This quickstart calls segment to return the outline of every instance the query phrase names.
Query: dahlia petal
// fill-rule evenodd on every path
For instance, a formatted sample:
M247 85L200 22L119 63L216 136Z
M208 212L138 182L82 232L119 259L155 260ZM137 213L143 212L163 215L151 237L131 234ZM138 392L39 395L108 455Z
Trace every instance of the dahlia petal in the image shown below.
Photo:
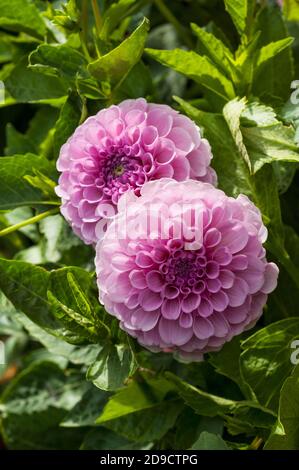
M147 118L147 124L156 128L160 137L166 137L169 133L172 127L173 122L173 118L172 115L166 112L160 112L162 111L158 108L159 109L153 109L148 113Z
M202 159L202 154L199 149L195 149L187 155L188 160L190 165L190 167L193 173L196 177L201 177L205 176L207 169L207 165L206 161Z
M151 271L146 274L146 281L148 288L154 292L161 292L164 286L165 282L164 283L163 277L159 271Z
M226 320L224 316L224 315L219 312L216 312L218 313L212 315L209 319L213 325L214 329L214 333L216 337L225 337L229 331L229 325Z
M187 313L182 313L179 318L179 323L182 328L191 328L193 323L193 317L191 314Z
M221 289L222 285L219 279L206 279L206 286L207 290L211 293L217 293Z
M200 316L205 318L209 316L213 313L213 307L210 301L207 299L203 297L202 296L200 304L197 310Z
M204 236L204 244L205 248L211 248L216 246L220 243L221 239L221 232L216 228L212 228L208 230L207 231Z
M235 270L243 270L247 269L248 263L248 257L245 255L240 254L238 255L234 255L231 262L229 266L230 269Z
M229 265L232 259L232 255L228 248L226 247L220 247L216 249L213 255L213 260L217 262L218 264L222 266L226 266Z
M248 240L248 234L245 227L243 225L239 224L235 224L232 228L222 235L222 239L221 244L227 248L229 249L229 250L232 254L236 253L240 251L245 247Z
M266 265L265 274L265 281L261 289L262 292L266 294L270 293L276 288L277 284L278 275L279 271L277 266L273 263L269 263Z
M235 276L232 271L231 271L227 269L222 269L219 274L219 276L218 278L223 288L227 289L232 287L234 283L235 277Z
M237 307L241 305L245 300L249 292L249 289L247 284L243 279L236 277L233 286L229 289L226 290L226 293L229 299L229 305L233 307Z
M171 163L174 159L176 156L176 151L174 143L171 140L167 139L160 139L160 146L159 150L155 153L155 158L158 164L162 165L166 165Z
M156 325L157 324L160 317L160 311L158 310L148 312L143 310L144 309L137 309L131 316L131 322L132 326L142 330L143 331L148 331L153 329Z
M199 305L201 300L200 296L199 296L195 294L191 293L184 299L183 300L181 306L183 312L188 313L190 313L196 309Z
M174 172L172 177L178 181L183 181L189 177L190 171L190 165L187 159L181 158L182 157L178 157L172 161L172 167Z
M214 310L218 312L223 312L227 307L229 303L229 298L227 294L223 291L221 290L217 292L210 296L210 301L212 305Z
M169 320L162 317L159 322L159 332L162 339L166 344L180 346L184 344L191 338L193 333L192 328L181 328L178 321Z
M141 270L132 270L129 275L129 277L132 287L134 287L138 289L145 289L147 286L146 278L144 272Z
M176 320L180 315L180 302L178 298L174 298L176 299L167 299L163 300L162 306L161 308L161 312L164 318L171 320Z
M191 152L194 148L194 144L191 137L188 132L183 129L184 128L177 127L173 127L169 134L168 133L168 138L172 140L177 148L187 153Z
M141 251L139 252L138 252L136 256L135 261L138 266L142 268L149 268L149 267L153 266L153 261L149 254L147 252Z
M155 293L147 290L143 290L140 294L140 303L143 309L148 312L151 312L159 308L162 304L163 300L160 294L159 293Z
M193 330L198 339L206 339L210 337L214 334L214 328L212 323L208 319L199 317L195 317L193 324Z
M173 299L178 297L180 292L178 288L174 286L172 286L166 285L164 289L164 296L168 299Z
M211 279L214 279L218 277L219 275L219 265L217 262L213 261L208 261L205 268L207 277Z

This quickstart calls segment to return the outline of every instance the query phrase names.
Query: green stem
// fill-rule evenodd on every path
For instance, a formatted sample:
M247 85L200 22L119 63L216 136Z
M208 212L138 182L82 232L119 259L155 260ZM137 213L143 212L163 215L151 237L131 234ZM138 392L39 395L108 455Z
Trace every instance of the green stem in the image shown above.
M260 447L263 441L262 437L256 436L253 440L249 447L250 450L258 450Z
M97 0L92 0L92 7L95 20L96 30L99 35L102 27L102 20L100 11L99 6Z
M179 35L185 42L187 46L191 49L193 49L193 42L190 36L184 26L182 26L175 16L173 14L165 4L163 0L154 0L154 2L161 13L166 19L169 22L173 25Z
M82 49L89 63L92 59L89 53L87 45L88 39L88 0L82 0L82 4L81 17L80 21L81 27L80 35L81 45Z
M59 212L59 208L54 208L32 217L16 224L6 228L0 231L0 237L7 235L13 232L18 230L23 227L27 226L27 225L35 223L51 215L53 215Z

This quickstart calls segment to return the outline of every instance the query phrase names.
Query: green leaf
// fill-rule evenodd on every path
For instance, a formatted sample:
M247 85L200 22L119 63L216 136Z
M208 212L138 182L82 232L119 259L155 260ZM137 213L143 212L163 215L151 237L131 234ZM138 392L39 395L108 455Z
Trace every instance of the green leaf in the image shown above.
M253 173L255 173L261 169L264 164L276 162L288 162L299 163L299 150L295 142L295 135L294 130L291 126L287 127L280 122L279 123L264 127L242 127L242 131L244 142L250 156Z
M82 444L80 448L82 450L102 450L106 451L107 449L112 450L128 450L130 451L139 449L144 450L151 448L151 444L147 445L138 444L131 441L110 430L103 427L98 427L94 429L87 433Z
M267 62L292 44L295 38L289 37L270 43L265 46L262 47L258 55L256 67L255 72L256 74L259 73L262 68Z
M80 400L68 413L60 424L60 426L67 427L95 426L95 422L100 412L103 408L107 402L108 398L108 394L101 391L97 388L92 385L85 393Z
M171 383L166 380L162 377L143 379L143 375L140 380L132 380L127 386L116 393L110 398L102 413L96 421L97 424L101 424L137 412L152 408L167 400L167 396L174 392L174 388Z
M79 342L85 338L93 342L97 343L101 340L106 340L110 334L110 330L103 320L105 320L106 314L104 310L99 304L97 294L92 275L83 269L77 268L69 268L69 267L50 272L47 295L49 300L52 305L52 311L55 317L68 329L74 333L73 341Z
M81 364L88 365L94 361L98 353L98 346L93 344L82 346L78 346L72 345L50 334L33 322L25 315L16 311L15 315L17 319L29 333L32 338L42 344L50 353L59 355L67 358L71 362L75 364Z
M52 147L54 143L53 140L53 128L58 118L59 110L53 107L47 106L41 106L37 111L34 116L31 120L27 131L25 135L30 139L38 149L37 153L47 158L52 159L53 156Z
M242 375L253 391L259 402L264 406L276 411L278 406L280 389L284 381L290 374L294 366L290 360L292 352L291 345L292 341L299 338L299 325L298 318L291 318L279 321L259 330L242 343L243 352L240 360Z
M19 32L23 32L40 39L45 35L46 31L45 24L38 10L33 2L29 0L0 0L0 26L12 31Z
M40 267L20 261L0 259L0 287L16 308L22 311L34 322L49 333L59 338L74 344L86 343L87 339L82 333L81 327L83 322L85 328L88 319L74 309L81 305L82 299L73 294L71 285L67 281L68 276L73 275L79 285L79 289L83 289L93 308L88 325L92 324L91 333L96 332L95 342L108 336L108 328L103 321L105 314L98 303L96 294L92 292L94 288L91 275L82 269L74 267L64 268L49 272ZM66 315L70 315L72 321L66 322L64 317L57 315L59 319L54 315L53 309L59 307ZM48 300L48 290L54 291L57 301L50 296L51 301ZM86 308L83 315L87 315Z
M75 406L87 385L82 381L82 377L77 374L66 376L54 362L38 362L31 365L20 373L8 386L1 397L0 406L1 426L3 430L3 437L9 449L73 449L78 448L83 437L82 430L65 429L59 428L59 424L69 410Z
M246 103L246 105L241 115L241 125L244 127L256 126L263 127L276 124L279 122L276 116L276 113L272 107L267 106L260 102L256 101L251 101Z
M204 431L200 435L196 442L192 445L192 450L229 450L229 449L224 440L219 435Z
M150 409L146 409L140 412L132 413L121 418L113 420L104 424L105 427L130 440L140 443L149 443L160 440L167 432L173 428L182 410L183 406L182 402L178 400L172 400L174 401L162 402L155 407Z
M62 107L60 113L59 117L54 129L53 141L54 149L54 155L58 157L61 146L63 145L75 130L79 123L81 115L82 109L82 102L79 97L75 93L71 93Z
M245 109L246 104L246 100L244 98L241 100L236 98L225 105L223 109L223 114L233 137L240 154L243 159L248 166L250 173L252 170L250 157L248 154L246 146L244 145L242 133L240 127L240 118L242 113Z
M133 67L125 79L118 88L115 93L115 102L120 101L126 99L132 99L142 97L146 97L152 94L154 89L151 75L150 70L141 60Z
M299 163L299 150L294 141L295 137L293 128L285 126L274 117L270 125L257 125L253 126L252 122L266 122L272 118L274 112L270 114L269 109L262 106L260 110L258 103L250 105L251 122L246 126L247 120L243 121L243 125L241 128L240 121L241 115L246 111L246 100L237 98L224 106L223 113L240 154L248 166L250 172L254 174L261 169L264 164L278 162L290 162ZM255 112L258 114L255 119Z
M41 190L29 184L24 177L27 175L34 175L34 170L38 170L54 178L55 180L57 174L53 163L44 158L31 154L26 154L0 158L0 210L4 210L13 209L20 206L25 206L38 207L45 204L45 199Z
M252 5L253 2L250 0L224 0L226 10L227 10L231 17L239 34L241 35L245 32L247 24L248 18L250 17Z
M277 424L265 445L264 450L298 450L299 442L299 406L298 402L299 386L299 365L294 370L292 375L286 379L281 389L279 405L279 414Z
M33 71L27 67L27 57L25 57L13 68L9 76L5 81L5 84L11 96L21 103L34 102L39 102L43 100L51 100L61 98L67 96L67 85L60 77L52 76Z
M283 3L283 13L285 18L289 21L298 21L299 19L299 6L297 0L284 0Z
M87 63L85 57L79 52L73 48L66 45L56 45L42 44L34 51L29 55L29 69L43 73L60 77L70 81L74 80L77 74L79 74L83 70Z
M46 293L49 280L49 273L43 268L19 261L0 259L0 287L4 293L16 308L27 314L29 318L43 328L52 332L59 329L59 325L50 312L50 305L47 299Z
M177 388L179 394L184 401L199 414L203 416L209 416L211 417L228 413L233 413L240 409L252 407L255 408L259 408L258 404L251 401L237 401L217 396L201 390L182 380L174 374L167 372L166 376Z
M231 76L232 70L232 64L233 56L229 48L219 39L213 34L200 27L193 23L191 23L192 29L199 41L200 45L200 53L207 56L208 58L222 70L225 75ZM229 56L231 60L227 60Z
M261 97L266 102L271 104L278 101L282 103L288 99L290 95L290 85L294 74L291 48L287 48L277 55L268 60L265 65L254 78L251 92L253 96ZM288 34L285 23L282 17L280 8L276 7L266 6L260 10L254 23L254 30L261 32L259 39L258 49L261 49L270 43L282 40L288 38Z
M22 328L20 324L16 321L15 316L15 310L13 306L9 300L5 296L1 291L0 294L0 335L2 336L7 335L7 336L22 332Z
M252 393L250 393L250 389L242 377L240 369L239 360L241 352L240 341L240 337L236 337L229 342L225 344L223 348L219 352L210 354L209 362L216 368L216 372L225 376L234 381L238 385L240 389L243 393L246 398L251 399L252 397Z
M121 83L125 78L133 67L139 60L143 52L149 26L148 20L144 19L140 26L126 39L117 47L105 55L95 61L90 63L88 67L90 74L99 80L107 80L113 88Z
M139 442L149 442L160 439L174 424L178 416L182 409L182 402L175 396L173 386L162 377L149 378L145 376L138 376L139 379L131 381L127 387L122 389L111 397L105 407L103 412L97 420L97 424L102 424L106 427L131 440Z
M105 11L103 15L103 25L100 34L100 38L104 40L108 38L110 33L115 29L122 20L134 12L138 7L140 2L133 0L119 0L109 6Z
M280 269L278 286L269 298L267 311L265 311L267 323L272 323L281 319L291 317L297 313L299 301L299 292L297 284L297 280L299 279L299 237L293 228L288 226L284 226L285 240L285 250L286 248L288 258L292 263L296 271L293 277L290 277L290 275L284 266L280 265ZM280 258L282 262L284 258Z
M61 302L54 296L49 289L47 293L49 301L51 305L51 311L56 318L68 329L72 332L72 335L70 341L73 344L80 344L89 341L96 343L98 339L93 323L69 307L65 305Z
M103 390L115 390L123 386L125 381L133 374L136 369L136 361L133 353L128 345L115 345L108 343L100 352L96 360L89 368L87 372L87 379L93 382L95 386Z
M236 96L231 81L224 76L218 69L207 57L199 55L192 51L185 51L181 49L175 49L170 51L164 50L146 49L145 52L151 57L159 62L192 79L201 85L219 96L226 101Z
M21 133L16 130L10 122L6 127L6 142L5 155L10 156L21 154L32 153L37 154L38 152L34 142L32 142L28 136Z

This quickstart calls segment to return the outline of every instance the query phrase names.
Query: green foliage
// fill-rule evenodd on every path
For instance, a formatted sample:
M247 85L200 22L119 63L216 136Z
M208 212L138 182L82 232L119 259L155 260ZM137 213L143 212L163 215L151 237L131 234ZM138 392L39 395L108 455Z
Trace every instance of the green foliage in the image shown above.
M143 51L149 25L147 20L145 19L139 27L132 33L130 37L124 40L119 46L95 61L90 63L87 70L97 79L107 81L114 87L120 84L125 78L133 67L140 59Z
M298 417L299 417L298 401L297 396L298 398L299 386L298 367L296 367L292 375L286 379L281 390L278 421L268 441L266 442L265 449L271 450L297 450L299 441Z
M210 433L206 431L203 431L200 435L200 436L197 440L192 446L192 450L229 450L224 440L218 435Z
M291 343L299 337L299 327L297 318L289 318L272 324L260 330L242 343L242 347L244 351L241 356L241 371L245 381L249 384L255 395L261 404L277 411L277 408L280 391L285 379L289 376L293 368L290 358L292 352ZM268 387L270 388L270 394Z
M52 202L46 200L40 188L35 187L25 178L37 171L44 173L56 179L56 172L53 164L46 159L32 154L26 154L24 155L17 155L10 157L2 157L0 161L0 210L7 210L22 206L38 207Z

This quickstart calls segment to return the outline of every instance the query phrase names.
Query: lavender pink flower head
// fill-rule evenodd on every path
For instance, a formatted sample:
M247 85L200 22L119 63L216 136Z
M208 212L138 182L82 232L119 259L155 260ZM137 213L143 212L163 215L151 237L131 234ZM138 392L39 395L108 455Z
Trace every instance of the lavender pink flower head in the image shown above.
M61 173L56 191L62 200L61 212L72 227L75 233L87 244L94 244L103 236L108 220L115 214L119 197L130 189L138 196L144 183L166 177L179 181L192 179L216 183L216 174L209 165L212 157L210 146L207 140L201 137L199 128L188 118L166 105L147 103L144 98L133 100L127 100L116 106L112 106L87 119L74 133L62 147L56 167Z
M134 189L119 199L117 215L108 227L106 234L96 247L96 269L101 302L109 313L118 318L123 329L137 339L139 343L152 351L172 352L183 360L202 360L204 353L218 350L235 336L254 326L261 315L269 293L277 286L278 269L275 264L267 261L263 245L267 237L267 231L262 221L260 212L246 196L240 195L235 199L209 184L191 180L180 182L166 178L144 184L140 191L140 198Z

